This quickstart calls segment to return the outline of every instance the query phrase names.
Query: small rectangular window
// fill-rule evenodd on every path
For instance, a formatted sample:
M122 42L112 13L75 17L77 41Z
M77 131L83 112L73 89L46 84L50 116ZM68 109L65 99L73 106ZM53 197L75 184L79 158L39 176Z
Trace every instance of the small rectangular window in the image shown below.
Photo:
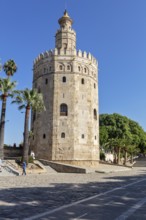
M81 137L82 137L83 140L84 138L84 134L83 133Z
M45 79L45 84L48 84L48 79Z

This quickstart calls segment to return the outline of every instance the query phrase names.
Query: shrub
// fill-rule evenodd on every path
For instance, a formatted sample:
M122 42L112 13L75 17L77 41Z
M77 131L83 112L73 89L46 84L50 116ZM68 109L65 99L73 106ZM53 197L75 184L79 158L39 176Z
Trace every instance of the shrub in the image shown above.
M29 156L28 163L33 163L34 160L32 156Z

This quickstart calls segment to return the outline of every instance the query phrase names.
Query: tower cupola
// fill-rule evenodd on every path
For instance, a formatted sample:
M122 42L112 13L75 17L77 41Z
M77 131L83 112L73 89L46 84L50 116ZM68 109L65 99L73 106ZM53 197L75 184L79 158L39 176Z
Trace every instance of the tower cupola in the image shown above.
M76 48L76 34L75 32L72 28L73 21L68 14L66 10L65 10L64 14L58 21L60 28L57 32L55 38L55 46L61 53L66 54L72 54L73 52Z
M61 28L70 29L72 25L73 21L72 20L69 16L66 10L65 9L64 15L58 20L58 24L59 23Z

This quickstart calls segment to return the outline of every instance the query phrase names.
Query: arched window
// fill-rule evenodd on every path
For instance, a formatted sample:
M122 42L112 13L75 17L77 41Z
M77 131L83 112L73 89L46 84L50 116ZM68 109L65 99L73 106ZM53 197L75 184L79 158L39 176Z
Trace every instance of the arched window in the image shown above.
M85 74L87 71L87 69L85 67L84 70Z
M70 70L70 66L68 64L67 66L67 70Z
M43 139L47 138L46 137L46 134L43 134Z
M81 80L81 84L84 84L85 82L83 77Z
M64 77L66 76L62 77L62 82L65 83L66 81L66 77Z
M79 65L78 68L79 73L81 69Z
M60 107L60 116L67 116L68 114L68 106L65 104L61 104Z
M95 135L95 139L96 141L96 137Z
M65 138L65 133L61 133L61 138Z
M60 65L59 68L61 71L63 69L62 65Z
M93 112L94 116L94 119L97 120L97 112L95 108Z
M96 88L96 84L94 82L94 88Z

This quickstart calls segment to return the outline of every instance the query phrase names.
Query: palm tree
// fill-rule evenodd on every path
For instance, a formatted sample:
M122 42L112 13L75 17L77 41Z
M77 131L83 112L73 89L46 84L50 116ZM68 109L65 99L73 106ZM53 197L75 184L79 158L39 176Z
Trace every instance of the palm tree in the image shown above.
M38 93L36 90L32 89L33 90L25 89L24 91L20 91L20 94L16 96L14 101L11 102L19 105L18 109L21 110L25 108L25 118L24 129L24 133L23 150L22 161L28 163L28 159L29 143L29 121L30 111L31 109L36 112L36 111L40 111L45 110L43 98L42 94Z
M0 93L1 93L0 97L2 101L1 119L0 122L0 157L2 160L4 156L3 152L4 144L4 137L5 123L6 107L6 102L8 97L12 97L15 91L14 90L15 86L16 88L16 81L11 82L9 78L5 79L0 79Z
M3 69L6 74L8 77L9 79L11 75L12 77L17 70L17 66L14 60L11 59L9 60L4 64Z

